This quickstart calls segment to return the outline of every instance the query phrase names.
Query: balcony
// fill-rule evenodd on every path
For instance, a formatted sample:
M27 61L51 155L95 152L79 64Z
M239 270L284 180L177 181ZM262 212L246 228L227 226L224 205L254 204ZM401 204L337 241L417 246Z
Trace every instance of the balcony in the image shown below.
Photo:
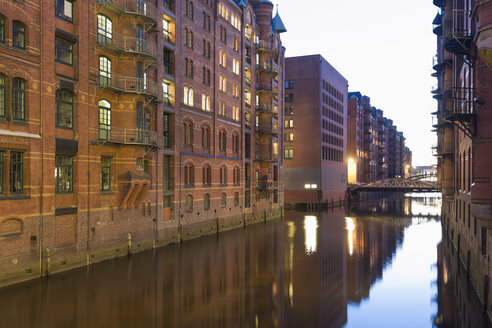
M256 154L256 160L260 162L277 162L278 160L278 154L272 153L260 153Z
M157 84L153 81L146 80L142 78L132 77L115 74L109 74L109 76L105 76L101 75L98 76L98 86L102 88L106 88L112 90L116 92L140 94L155 97L158 95Z
M256 181L256 188L259 190L268 190L283 189L283 183L279 181Z
M472 26L472 21L470 15L470 10L454 9L452 11L444 16L443 25L444 48L449 52L459 55L471 55L471 49L473 44L473 40L471 32Z
M451 59L445 59L443 60L438 58L438 57L437 53L433 58L433 69L438 72L438 73L442 71L446 65L451 65L452 61Z
M443 29L442 22L442 16L439 12L434 19L432 23L433 25L433 33L441 37Z
M275 105L264 104L256 107L256 111L262 113L274 115L278 115L278 107L279 106Z
M454 156L454 142L441 142L439 146L435 147L435 149L434 156L438 157L449 156Z
M278 73L278 65L274 63L270 63L266 62L265 63L257 65L257 70L259 70L261 72L265 72L271 74L277 75Z
M278 133L278 129L277 125L264 125L260 124L260 125L256 127L256 132L260 133L261 134L270 134L277 135Z
M256 86L256 90L260 93L271 93L277 95L278 93L278 88L272 84L271 85L261 84Z
M450 90L449 97L450 101L444 113L444 120L447 122L452 123L465 133L465 134L471 138L475 135L476 115L474 105L474 89L470 87L455 87Z
M106 142L118 144L138 145L142 145L157 146L157 134L155 131L151 131L140 129L128 129L111 126L106 127L97 129L97 138L98 142Z
M172 137L171 135L160 135L162 136L158 136L157 141L158 141L157 144L159 148L170 149L172 149L173 148Z
M259 40L255 45L257 51L262 52L268 52L276 54L278 53L278 46L276 42L272 40Z
M100 34L97 34L97 43L98 47L102 48L117 54L126 53L130 53L143 56L149 57L156 60L158 54L156 45L152 42L148 42L147 40L134 37L128 37L118 33L112 31L112 39Z
M97 0L97 5L117 15L129 15L134 16L143 20L148 23L152 24L153 26L157 24L158 19L158 15L156 6L149 1L145 0Z

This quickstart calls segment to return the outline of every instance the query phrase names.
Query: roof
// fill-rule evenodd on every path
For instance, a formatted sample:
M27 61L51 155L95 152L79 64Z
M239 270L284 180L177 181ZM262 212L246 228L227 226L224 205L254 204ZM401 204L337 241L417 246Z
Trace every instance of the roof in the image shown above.
M275 33L282 33L287 31L278 13L278 9L276 14L272 21L272 32Z

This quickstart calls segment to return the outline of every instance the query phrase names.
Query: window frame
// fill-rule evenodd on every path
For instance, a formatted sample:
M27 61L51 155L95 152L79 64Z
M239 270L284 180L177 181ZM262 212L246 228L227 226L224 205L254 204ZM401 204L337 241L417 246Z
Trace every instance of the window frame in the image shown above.
M6 108L7 94L6 96L7 88L6 86L7 82L7 78L5 74L0 73L0 116L1 118L5 118L6 114Z
M101 140L111 140L111 114L112 110L110 102L104 99L100 99L98 103L99 114L98 119L98 139ZM106 136L104 137L100 137L103 135L101 131L104 131ZM105 106L107 105L104 103L106 103L110 106ZM107 114L105 115L101 115L105 113Z
M99 85L102 86L111 86L112 84L112 62L110 58L106 56L99 56L99 64L98 68L99 78ZM100 82L102 81L106 81L104 83Z
M25 50L26 48L26 43L27 29L25 24L20 21L16 20L15 19L12 23L12 45L13 47L18 49ZM16 36L19 36L17 35L22 35L22 45L20 45L16 44Z
M210 210L210 195L209 193L205 193L204 196L204 210Z
M65 194L74 192L73 180L74 172L73 170L74 166L73 164L74 160L74 156L58 154L59 155L55 155L55 194ZM68 188L60 188L60 184L68 181ZM63 169L68 169L67 177L62 177ZM62 159L70 160L70 163L58 163Z
M73 93L70 91L66 89L60 89L56 91L55 99L56 103L56 107L55 126L58 128L73 130L73 114L74 104ZM59 123L62 122L61 117L62 106L70 106L70 126L67 126ZM59 94L60 95L64 93L71 96L71 101L64 100L59 98ZM66 110L68 107L64 109Z
M55 12L55 16L68 22L73 23L73 12L74 14L73 5L74 0L58 0L56 1ZM71 4L71 16L66 16L65 13L65 5L67 2Z
M23 186L24 180L24 152L18 151L10 151L10 166L9 171L10 193L13 194L23 194L24 190ZM20 172L15 176L13 175L14 171L14 166L19 165ZM12 158L16 155L20 155L20 160L15 160ZM19 188L17 190L17 184ZM19 179L21 181L16 181ZM20 184L17 183L20 182Z
M189 213L193 212L193 196L190 194L189 193L186 197L185 206L185 211Z
M20 121L26 121L26 82L23 78L16 77L12 79L11 91L12 93L11 105L12 107L12 116L13 120ZM17 82L20 82L19 86L15 86Z
M6 24L6 20L5 16L4 16L0 14L0 43L1 43L5 44Z
M111 182L112 156L101 156L101 162L100 183L100 191L103 192L110 192L111 190ZM103 176L106 175L108 181L107 186L106 188L103 182Z
M225 208L227 205L227 194L224 192L222 192L221 195L221 208Z
M97 43L100 44L105 44L112 43L113 37L113 23L111 19L107 16L103 14L98 14L97 17ZM107 41L110 40L110 42Z

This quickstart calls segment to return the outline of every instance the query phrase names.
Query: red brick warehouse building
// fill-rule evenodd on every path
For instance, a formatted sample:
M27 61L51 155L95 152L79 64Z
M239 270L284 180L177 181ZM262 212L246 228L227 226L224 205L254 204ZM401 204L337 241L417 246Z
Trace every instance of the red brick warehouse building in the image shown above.
M49 1L4 1L0 9L0 172L2 179L0 199L0 266L3 280L26 279L51 271L58 271L126 254L129 248L134 251L168 243L270 217L281 215L283 205L282 178L282 127L283 113L278 108L283 108L284 50L279 35L286 31L278 14L272 18L273 4L267 1L195 1L95 0L87 1L53 0Z

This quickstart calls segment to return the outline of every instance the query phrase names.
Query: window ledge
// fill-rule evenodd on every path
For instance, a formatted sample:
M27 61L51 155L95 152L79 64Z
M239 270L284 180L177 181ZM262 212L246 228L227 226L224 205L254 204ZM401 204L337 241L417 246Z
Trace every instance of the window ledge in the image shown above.
M15 195L5 196L0 196L0 200L17 200L26 199L30 199L30 196L22 194L16 194L18 195L13 194Z
M110 191L101 191L101 195L114 195L117 193Z
M11 122L15 125L25 126L29 126L29 123L25 122L27 121L15 120L15 119Z

